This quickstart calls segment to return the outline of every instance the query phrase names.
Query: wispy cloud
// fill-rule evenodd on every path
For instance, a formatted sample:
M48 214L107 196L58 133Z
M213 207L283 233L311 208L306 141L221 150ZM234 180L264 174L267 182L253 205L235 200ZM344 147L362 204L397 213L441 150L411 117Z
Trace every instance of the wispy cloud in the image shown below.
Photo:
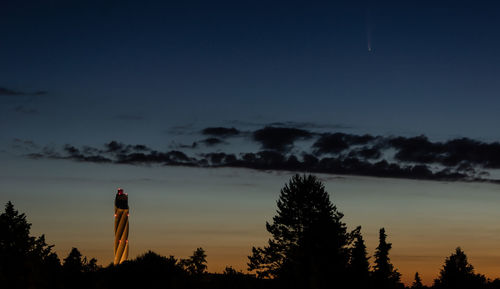
M33 96L44 95L48 93L49 92L45 91L39 90L41 91L28 92L10 89L5 87L0 87L0 96Z
M15 107L14 110L15 111L19 113L26 114L37 114L38 112L38 110L34 108L28 107L21 105L19 105Z
M240 131L233 127L229 128L223 127L208 127L203 129L201 132L204 135L206 135L218 137L226 137L235 136L240 134Z
M361 135L334 132L322 133L296 128L268 126L252 131L253 138L242 139L250 144L256 142L261 145L261 151L234 153L235 149L228 138L223 139L212 137L195 142L189 146L178 146L168 151L158 151L144 144L125 144L118 141L111 141L101 147L77 146L69 144L57 149L38 146L34 144L27 146L31 152L29 156L35 159L45 158L74 160L80 162L107 163L137 165L175 165L205 167L237 167L271 171L304 171L331 174L435 180L496 181L488 178L487 169L500 169L500 142L487 143L466 138L453 139L445 142L432 142L424 136L408 137ZM236 135L239 130L232 128L217 127L203 129L199 135L216 135L221 136ZM310 148L297 153L295 142L301 139L311 140ZM216 147L216 151L209 152L211 147ZM197 146L201 142L206 146ZM392 151L391 157L386 151ZM222 147L229 150L220 151ZM196 155L192 154L195 147ZM218 146L223 143L223 147Z
M145 119L146 118L142 115L138 114L119 114L114 116L115 119L129 121L141 121Z
M306 130L295 128L283 127L267 126L263 128L258 130L253 133L253 139L261 144L263 149L268 149L283 152L289 151L292 147L295 141L301 139L310 139L314 134Z

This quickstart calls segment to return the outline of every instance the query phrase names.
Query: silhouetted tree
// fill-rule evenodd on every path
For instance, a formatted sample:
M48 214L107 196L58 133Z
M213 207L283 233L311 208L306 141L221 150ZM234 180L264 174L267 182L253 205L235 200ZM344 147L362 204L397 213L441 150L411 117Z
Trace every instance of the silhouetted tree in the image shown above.
M389 253L390 249L392 248L392 244L387 242L386 239L385 229L381 228L379 232L379 244L375 252L374 270L373 275L375 284L377 288L397 288L403 286L400 282L400 274L393 266L390 262Z
M361 234L361 226L358 226L351 234L354 241L353 247L351 248L350 253L349 267L350 275L350 286L356 288L365 288L369 287L370 281L369 260L363 238Z
M201 248L197 248L194 252L192 256L187 259L182 259L181 262L180 262L191 275L200 275L204 273L207 267L206 262L207 264L206 257L207 257L204 250Z
M51 251L53 246L46 244L44 235L37 238L30 236L30 230L31 224L27 222L25 214L20 214L14 207L10 201L5 205L5 210L0 216L0 284L6 288L58 288L57 274L60 268L60 263L56 254Z
M85 257L84 264L85 262L84 271L85 273L89 273L96 272L101 268L97 265L97 259L94 258L90 259L91 260L87 262Z
M115 288L119 289L130 288L187 288L184 286L187 274L183 269L178 260L173 256L165 257L151 251L148 251L135 259L126 261L118 265L112 265L101 270L101 275L99 283L101 288L111 289Z
M500 279L498 278L497 277L496 279L489 281L486 287L486 288L491 289L500 289Z
M411 287L412 289L416 289L423 288L423 285L420 277L418 272L416 272L414 277L414 281Z
M63 261L62 270L66 287L71 288L78 288L87 287L94 282L95 274L98 271L99 267L97 264L97 260L94 258L87 262L87 258L81 254L77 248L73 248L68 255Z
M460 247L457 247L454 254L451 254L450 257L446 258L445 262L438 278L434 280L434 286L437 288L448 288L465 289L480 288L486 285L486 278L482 275L474 273L474 269L472 265L468 263L467 257Z
M266 223L266 229L273 237L268 241L268 245L262 248L252 248L252 254L249 258L248 269L256 272L261 277L275 277L285 286L289 288L320 288L341 286L347 275L348 251L347 247L349 238L346 232L346 226L341 220L343 216L331 202L323 184L314 175L302 176L296 174L281 191L277 205L277 215L273 217L273 224Z
M63 264L63 271L67 274L76 274L83 273L84 267L84 263L82 257L82 255L78 249L73 247L68 256L64 259Z
M241 275L244 273L235 270L232 266L226 266L226 267L223 272L224 275Z

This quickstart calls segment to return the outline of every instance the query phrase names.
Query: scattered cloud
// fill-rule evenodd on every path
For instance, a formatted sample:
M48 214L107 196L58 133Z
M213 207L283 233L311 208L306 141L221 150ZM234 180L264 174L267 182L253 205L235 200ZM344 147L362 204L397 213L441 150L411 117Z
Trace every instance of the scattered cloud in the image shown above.
M304 129L349 129L353 127L341 124L324 124L309 122L302 122L286 121L284 122L275 122L267 124L266 126L271 126L288 127Z
M500 168L500 142L487 143L467 138L458 138L442 142L432 142L424 135L415 137L360 135L337 132L321 133L299 128L288 127L266 126L252 132L252 139L243 139L246 148L251 147L252 141L257 142L261 148L256 151L239 151L225 142L224 137L237 135L241 132L237 128L210 127L202 130L201 134L209 137L195 142L191 145L171 145L170 150L162 151L154 149L144 144L127 144L114 140L104 144L100 147L66 145L57 149L53 147L42 147L30 141L18 139L14 141L14 145L20 148L32 158L66 159L81 162L141 165L175 165L205 167L236 167L270 171L302 171L341 175L357 175L414 179L439 180L486 181L500 182L489 178L487 170ZM310 146L299 150L294 144L299 140L310 140ZM221 151L221 147L217 147L215 152L209 148L223 143L228 144L222 148L228 151Z
M455 170L445 169L433 173L427 165L402 165L395 163L390 163L384 160L374 163L353 157L333 157L317 158L313 156L301 158L295 155L286 155L273 150L266 150L255 153L243 153L238 156L224 153L212 153L204 154L197 158L190 157L183 152L174 150L166 152L152 150L141 152L126 149L144 145L112 145L113 149L109 150L109 144L118 142L113 141L105 145L103 149L93 148L86 148L82 149L69 145L64 146L62 154L46 151L27 155L34 159L46 158L57 159L66 159L81 162L126 164L137 165L177 165L201 167L234 167L278 171L304 171L329 174L362 175L368 176L436 180L481 180Z
M0 96L23 96L28 95L33 96L44 95L48 93L47 91L43 91L27 92L15 90L4 87L0 87Z
M466 138L460 138L451 140L444 142L432 142L422 135L421 136L409 138L401 137L394 138L390 140L390 144L398 151L395 157L398 161L425 163L425 164L436 163L446 166L458 166L479 165L485 168L500 168L500 143L496 142L490 143L486 143Z
M223 127L208 127L204 129L200 132L204 135L207 135L219 137L228 137L237 135L241 132L240 131L233 127L229 128Z
M32 115L40 113L33 105L39 97L48 93L47 91L36 91L30 92L17 90L4 87L0 87L0 102L4 104L5 107L9 107L11 109L15 112L21 114Z
M286 127L306 129L333 129L337 130L342 129L351 129L354 127L343 124L329 124L321 123L307 122L285 121L267 123L265 122L255 122L236 120L230 120L229 123L236 126L243 126L260 127L273 126Z
M207 138L203 140L197 142L200 143L202 143L206 145L207 146L214 146L216 145L225 143L224 141L218 138L217 138L211 137L213 138Z
M167 133L173 135L183 135L188 134L193 132L194 127L194 123L188 123L188 124L172 126L165 131Z
M12 148L19 150L25 150L29 151L30 150L38 149L40 148L35 142L31 140L27 140L16 138L15 138L12 143Z
M268 126L261 129L254 131L253 135L253 139L261 144L262 148L284 152L288 151L292 148L293 144L296 140L303 139L310 139L314 134L306 130L296 128L280 127L274 127Z
M380 148L375 146L371 147L366 146L361 148L351 150L348 155L350 157L361 158L365 160L372 159L378 159L382 157L382 153Z
M338 133L326 133L321 136L313 145L316 154L322 154L331 153L336 154L341 152L345 150L354 145L364 145L368 143L373 141L376 137L369 135L363 135L361 136L352 134Z
M114 119L129 121L140 121L145 119L146 118L142 115L138 114L119 114L113 117L116 118Z
M37 114L38 112L38 110L34 108L32 108L26 107L22 105L19 105L15 107L14 110L15 111L19 113L26 114Z

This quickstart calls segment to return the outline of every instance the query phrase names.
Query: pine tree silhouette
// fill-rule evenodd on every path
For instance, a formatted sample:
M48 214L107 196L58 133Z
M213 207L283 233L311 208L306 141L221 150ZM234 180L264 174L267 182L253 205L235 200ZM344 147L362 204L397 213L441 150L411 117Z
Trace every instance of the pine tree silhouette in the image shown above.
M193 254L190 258L186 259L182 259L180 262L191 275L200 275L204 273L207 267L206 262L207 264L206 258L207 256L202 248L197 248L193 253Z
M389 253L390 249L392 248L392 244L386 241L387 236L384 228L381 228L379 232L379 244L377 248L376 248L374 264L375 263L373 275L375 284L377 288L382 288L386 289L391 288L397 288L403 286L400 282L400 274L393 266L390 262Z
M370 283L369 258L367 255L366 247L363 238L361 234L361 226L359 226L350 234L353 238L354 242L352 249L350 251L350 262L349 260L350 282L351 286L355 288L367 288Z
M447 258L438 278L434 282L434 287L439 288L474 289L485 287L486 279L483 275L475 274L473 266L469 263L466 255L459 246L457 247L454 254L452 254Z
M414 281L411 287L412 289L416 289L423 288L423 285L420 277L418 272L416 272L414 277Z
M275 277L287 288L321 288L342 286L347 276L348 251L347 247L349 239L346 230L346 226L341 220L343 216L331 202L323 184L314 176L310 175L306 176L295 175L281 191L277 205L277 215L273 217L273 224L266 223L266 229L273 237L268 241L268 245L262 248L252 248L252 254L249 258L249 270L254 271L261 277Z
M56 254L52 252L52 245L46 245L44 234L37 238L30 235L31 224L27 222L25 213L20 214L15 208L10 200L5 207L5 211L0 216L0 284L6 288L58 288L58 281L57 277L60 269L60 261Z

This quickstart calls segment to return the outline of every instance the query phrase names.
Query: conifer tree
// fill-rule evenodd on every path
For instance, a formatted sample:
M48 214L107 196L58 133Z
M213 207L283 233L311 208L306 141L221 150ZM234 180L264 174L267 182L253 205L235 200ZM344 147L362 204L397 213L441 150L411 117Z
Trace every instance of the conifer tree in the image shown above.
M80 273L83 272L84 267L84 263L82 257L82 255L78 249L73 247L68 256L64 259L63 264L63 270L66 272L76 273Z
M56 277L60 267L59 257L52 251L52 245L46 244L44 235L36 238L30 235L31 224L27 222L25 213L20 213L15 209L13 204L9 201L5 207L5 211L0 216L0 283L8 288L52 288L57 287L57 281Z
M423 285L420 277L418 272L415 273L414 281L411 288L414 289L424 288L423 287Z
M206 257L207 257L204 250L201 248L197 248L191 257L187 259L182 259L180 262L191 275L200 275L204 273L207 267L206 262L207 264Z
M375 252L375 264L373 273L375 284L377 288L396 288L401 286L400 279L400 274L393 266L390 262L389 253L390 249L392 248L392 244L386 241L387 236L384 228L381 228L379 232L379 244Z
M460 247L457 247L454 253L447 258L438 278L434 282L434 287L438 288L471 289L475 288L475 289L483 287L486 283L486 279L483 275L475 274L473 266L469 263L466 255Z
M354 242L353 246L350 252L350 256L349 269L351 278L351 282L352 287L357 288L367 288L369 284L369 279L370 275L369 268L369 257L367 257L367 253L363 238L361 234L361 226L359 226L350 234L353 238Z
M278 209L271 224L266 223L266 229L272 236L264 248L252 248L252 254L249 258L249 270L254 271L261 277L275 277L289 288L316 288L335 287L341 284L346 277L348 258L348 235L346 231L346 226L341 220L343 216L331 202L323 184L314 175L302 176L296 174L281 191L277 204Z

